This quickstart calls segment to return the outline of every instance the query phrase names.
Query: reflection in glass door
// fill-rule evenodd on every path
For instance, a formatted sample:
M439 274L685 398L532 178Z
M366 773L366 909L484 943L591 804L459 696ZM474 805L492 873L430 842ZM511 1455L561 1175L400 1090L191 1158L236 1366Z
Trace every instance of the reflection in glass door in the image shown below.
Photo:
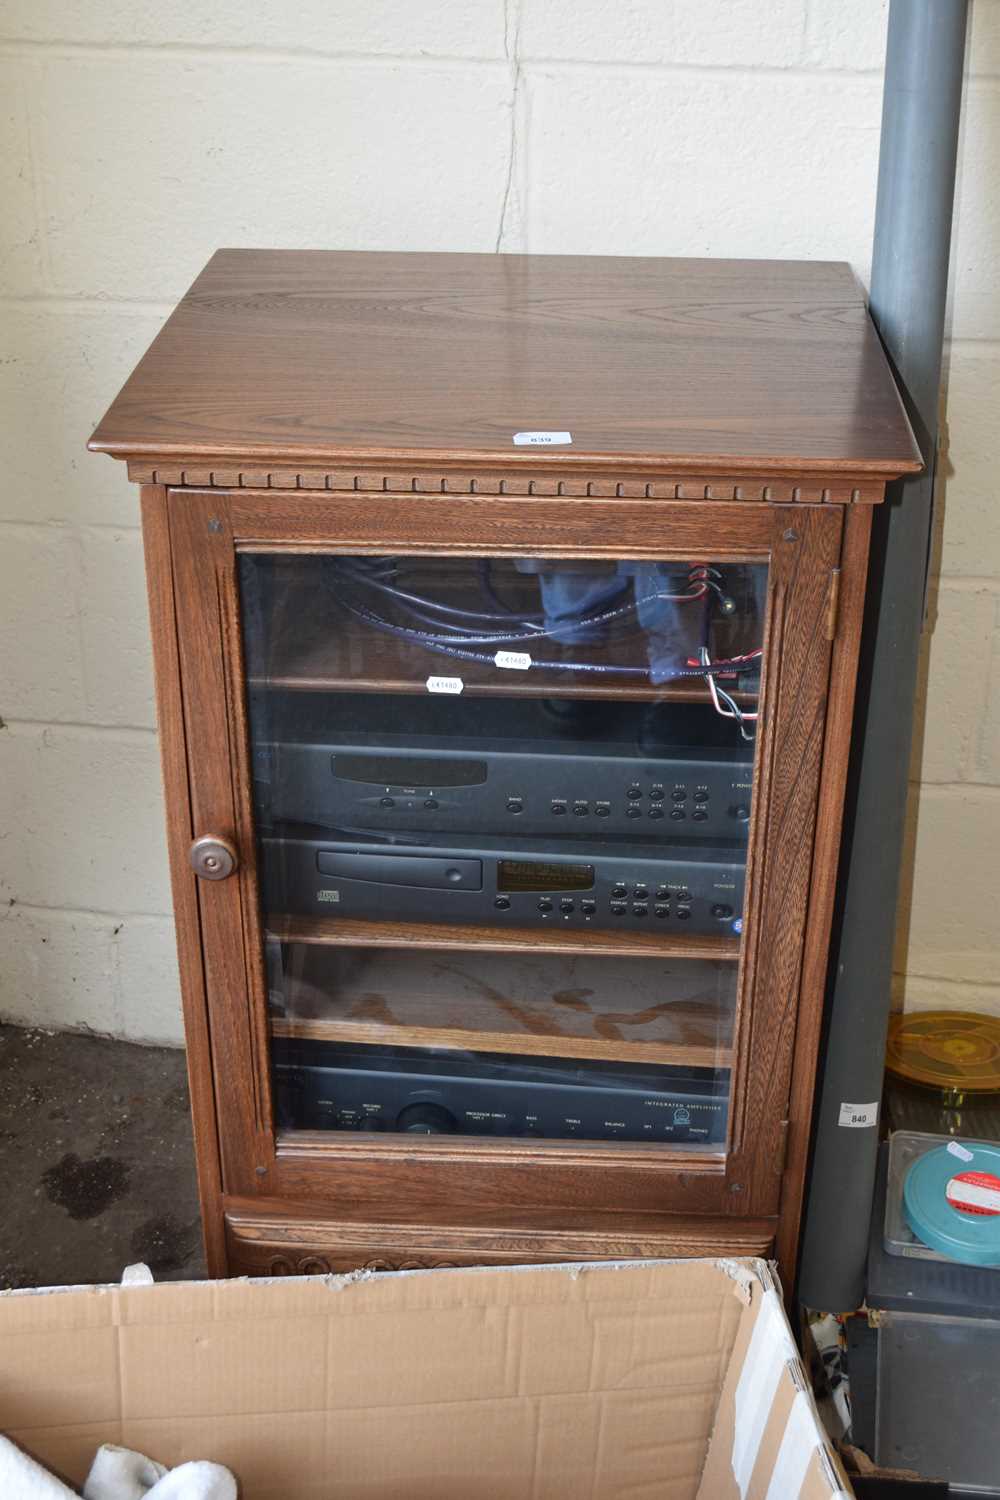
M660 1142L687 1151L722 1151L726 1140L767 578L764 564L245 553L240 568L277 1117L282 1129Z

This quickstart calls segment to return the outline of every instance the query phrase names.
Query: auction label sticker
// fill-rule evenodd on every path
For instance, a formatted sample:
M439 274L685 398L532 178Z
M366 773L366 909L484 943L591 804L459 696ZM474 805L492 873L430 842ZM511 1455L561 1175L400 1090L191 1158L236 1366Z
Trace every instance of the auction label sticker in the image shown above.
M464 687L463 680L459 677L431 676L426 680L426 688L429 693L442 694L461 694Z
M840 1105L838 1125L845 1128L871 1128L877 1124L879 1104L875 1102L862 1104L844 1102Z
M516 446L541 446L572 445L572 434L567 431L553 431L539 430L537 431L524 431L513 434L512 442Z

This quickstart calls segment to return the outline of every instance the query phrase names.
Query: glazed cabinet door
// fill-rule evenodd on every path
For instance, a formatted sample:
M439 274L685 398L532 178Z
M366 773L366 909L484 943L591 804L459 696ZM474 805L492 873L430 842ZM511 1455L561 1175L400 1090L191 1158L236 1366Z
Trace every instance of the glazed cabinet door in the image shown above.
M581 1225L591 1213L773 1217L778 1207L801 975L843 519L841 507L336 493L170 491L167 501L198 913L224 1192L231 1197L312 1205L314 1212L402 1220L546 1211Z

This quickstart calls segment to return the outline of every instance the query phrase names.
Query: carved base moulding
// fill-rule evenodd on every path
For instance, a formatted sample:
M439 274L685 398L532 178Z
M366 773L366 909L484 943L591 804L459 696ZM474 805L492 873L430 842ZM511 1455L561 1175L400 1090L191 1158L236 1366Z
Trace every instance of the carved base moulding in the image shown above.
M302 1221L230 1213L225 1216L229 1274L278 1275L343 1273L358 1269L378 1270L425 1269L444 1266L497 1265L545 1262L715 1256L766 1256L771 1252L774 1223L737 1223L697 1229L688 1224L674 1232L667 1228L642 1233L515 1231L447 1226L420 1226L379 1223Z
M250 469L221 462L218 466L167 460L132 459L128 461L128 475L133 482L190 488L302 490L353 493L484 495L527 497L631 499L821 504L878 504L884 496L884 484L869 477L765 476L709 476L693 474L615 476L581 473L508 472L452 471L441 468L387 472L383 466L361 469L300 468L279 464Z

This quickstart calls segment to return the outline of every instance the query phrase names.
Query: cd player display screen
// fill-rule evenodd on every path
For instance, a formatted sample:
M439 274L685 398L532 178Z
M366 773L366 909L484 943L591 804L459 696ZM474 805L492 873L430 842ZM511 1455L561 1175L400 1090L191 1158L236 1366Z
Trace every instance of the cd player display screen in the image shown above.
M594 866L585 864L545 863L510 860L499 860L498 865L497 890L501 892L519 892L572 891L592 889L594 882Z

